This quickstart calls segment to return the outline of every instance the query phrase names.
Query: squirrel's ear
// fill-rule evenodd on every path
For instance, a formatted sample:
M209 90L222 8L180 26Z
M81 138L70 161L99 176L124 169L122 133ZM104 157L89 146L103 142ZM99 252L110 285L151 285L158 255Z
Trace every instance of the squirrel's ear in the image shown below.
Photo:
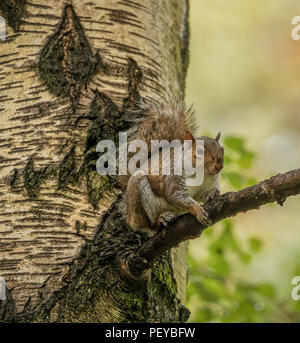
M193 140L193 137L190 131L188 129L187 131L186 129L185 134L184 140Z
M218 142L220 138L221 134L220 131L215 138L216 141Z

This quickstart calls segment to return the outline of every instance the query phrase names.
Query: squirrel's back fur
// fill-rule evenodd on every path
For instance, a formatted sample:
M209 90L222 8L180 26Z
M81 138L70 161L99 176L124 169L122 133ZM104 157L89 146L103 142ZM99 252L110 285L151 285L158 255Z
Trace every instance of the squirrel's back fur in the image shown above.
M139 113L143 116L132 120L132 128L128 130L128 143L133 140L143 140L148 146L149 157L150 159L151 145L151 140L166 140L170 142L177 139L183 142L187 129L194 137L197 134L198 128L195 112L190 108L186 108L183 103L176 103L176 105L160 104L148 101L143 103L138 103ZM126 188L130 175L122 175L118 177L121 188ZM128 158L129 158L134 154L129 154Z
M144 104L146 105L142 105L142 112L146 114L143 117L136 120L133 128L128 131L128 140L144 140L149 147L151 140L166 140L170 142L176 139L178 139L183 142L186 130L190 131L193 136L197 136L198 127L196 117L194 111L190 108L186 108L183 103L177 103L176 105L172 105L149 103Z

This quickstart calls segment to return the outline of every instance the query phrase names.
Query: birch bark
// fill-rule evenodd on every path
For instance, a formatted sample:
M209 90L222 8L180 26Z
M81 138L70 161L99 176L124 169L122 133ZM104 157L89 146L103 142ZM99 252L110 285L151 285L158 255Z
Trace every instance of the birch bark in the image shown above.
M187 312L183 305L186 286L185 244L160 259L154 268L151 281L138 289L123 282L114 263L114 256L131 242L138 243L139 238L126 228L116 209L120 200L120 190L112 179L99 176L95 171L96 145L100 139L116 139L119 132L127 128L125 118L141 97L155 99L179 99L183 97L185 75L188 61L188 4L186 0L76 0L72 1L54 0L0 0L0 15L5 18L7 35L4 41L0 41L0 274L6 281L7 301L0 301L0 321L80 321L84 322L157 321L181 321L186 319Z

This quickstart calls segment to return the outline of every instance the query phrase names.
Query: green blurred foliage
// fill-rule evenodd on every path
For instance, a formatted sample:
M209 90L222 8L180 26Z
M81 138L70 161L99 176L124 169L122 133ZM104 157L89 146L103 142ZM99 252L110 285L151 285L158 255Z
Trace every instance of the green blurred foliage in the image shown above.
M283 301L278 298L274 285L267 283L250 282L238 278L235 274L233 265L236 260L245 265L249 264L254 256L263 249L263 241L253 236L242 242L235 234L234 230L235 220L231 218L223 220L216 235L215 227L206 229L200 239L208 241L206 256L199 260L190 254L188 259L189 269L189 282L187 296L188 306L192 305L192 314L189 322L244 322L248 323L259 322L300 322L300 301L296 302L289 298ZM257 183L253 177L247 175L252 165L256 155L247 149L245 139L234 136L225 136L224 141L226 154L225 165L230 166L223 174L230 187L236 190ZM296 269L294 275L300 275L300 263Z
M249 263L251 259L259 250L263 248L261 241L254 237L249 239L247 248L241 248L241 243L234 234L234 221L226 219L222 223L222 229L220 234L217 238L212 233L212 229L207 229L204 234L209 240L209 253L207 257L199 261L190 255L188 259L189 269L189 283L187 296L188 304L193 304L193 309L190 322L254 323L265 322L300 322L300 301L293 301L290 297L289 299L279 300L274 286L269 283L256 283L246 282L233 275L231 264L233 260L229 257L233 252L239 260L245 264ZM295 275L300 275L300 263L295 271Z
M190 0L190 59L186 91L186 104L192 104L199 117L201 134L213 137L221 130L222 136L221 141L225 148L225 165L221 182L222 193L250 186L275 174L298 168L300 164L300 57L300 41L294 41L291 37L292 29L296 26L291 23L292 18L299 15L299 2L292 0L277 1L271 0L234 0L228 1ZM299 214L300 196L288 198L282 209L275 203L263 207L258 211L241 214L226 222L222 222L207 230L201 238L190 242L191 266L188 305L192 312L191 321L270 321L299 322L300 302L291 300L292 278L300 273L300 230L300 219ZM214 300L206 298L208 293Z
M224 140L225 152L224 162L225 168L222 174L223 178L228 181L231 186L236 190L253 185L257 183L257 179L253 177L247 175L246 171L252 167L255 157L255 153L251 151L247 148L245 143L245 139L241 137L227 135Z
M274 288L269 284L260 283L255 285L241 281L232 275L231 260L230 262L229 253L234 253L241 262L245 264L250 263L253 254L261 248L261 242L255 238L251 238L248 243L249 249L242 248L240 243L234 235L233 226L233 220L225 219L222 224L222 232L217 238L210 234L212 229L207 229L204 235L210 236L209 253L207 257L202 261L198 261L189 255L189 273L188 302L197 302L197 309L192 314L191 322L261 322L265 316L270 314L271 307L269 306L270 300L274 299L275 293Z

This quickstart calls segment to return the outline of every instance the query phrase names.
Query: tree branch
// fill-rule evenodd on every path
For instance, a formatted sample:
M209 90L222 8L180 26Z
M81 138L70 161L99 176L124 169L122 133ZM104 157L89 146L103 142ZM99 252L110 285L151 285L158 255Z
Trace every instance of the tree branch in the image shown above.
M251 187L246 188L237 192L229 192L212 199L204 204L204 209L208 212L209 216L214 224L225 218L235 215L243 211L251 210L268 203L276 202L282 206L287 197L300 194L300 168L292 171L274 176ZM124 257L121 263L124 274L133 278L140 278L144 275L146 271L152 267L154 260L168 250L187 240L199 237L206 227L197 221L195 217L189 214L185 214L177 218L153 237L148 240L135 251Z

